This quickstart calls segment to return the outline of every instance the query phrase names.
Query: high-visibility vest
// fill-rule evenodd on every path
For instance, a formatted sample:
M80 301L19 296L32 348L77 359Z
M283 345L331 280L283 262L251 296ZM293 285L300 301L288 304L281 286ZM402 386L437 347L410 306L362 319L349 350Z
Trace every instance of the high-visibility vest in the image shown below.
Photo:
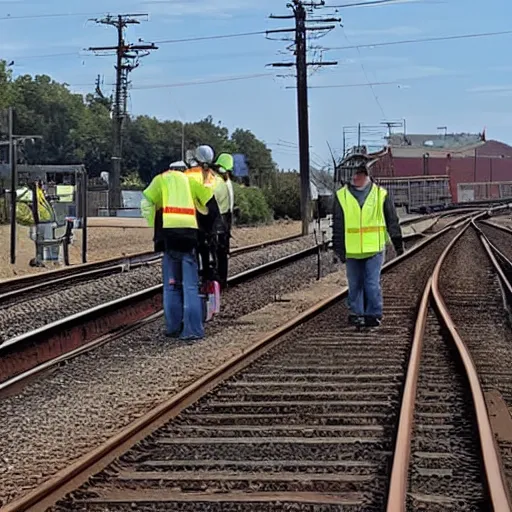
M337 191L337 198L344 212L345 243L346 257L358 259L368 258L382 251L389 238L387 233L384 212L384 203L387 196L387 190L372 183L371 189L362 207L346 186Z
M147 220L150 227L154 227L155 205L161 206L162 216L162 225L163 229L184 228L198 229L195 206L189 178L179 171L167 171L155 177L153 181L147 189L143 192L145 200L144 199L141 205L142 214Z
M17 198L16 209L16 219L17 223L26 226L31 226L35 224L34 214L32 210L33 204L33 193L31 188L25 187L16 191ZM46 198L42 189L36 188L36 194L39 223L50 222L54 220L54 212L52 207Z
M205 180L204 172L202 168L198 166L192 168L188 170L183 173L190 179L192 179L198 182L202 185L213 188L215 184L215 176L211 170L209 169ZM196 203L196 208L199 213L203 215L208 215L208 209Z
M214 191L215 198L217 202L219 209L220 213L223 215L230 211L230 199L229 190L226 181L221 178L220 176L216 176L215 180Z

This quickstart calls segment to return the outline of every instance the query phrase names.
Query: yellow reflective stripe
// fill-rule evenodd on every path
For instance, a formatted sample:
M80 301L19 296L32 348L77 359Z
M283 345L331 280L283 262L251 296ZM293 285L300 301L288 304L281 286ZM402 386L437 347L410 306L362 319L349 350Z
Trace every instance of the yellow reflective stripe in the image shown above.
M367 226L369 227L353 228L347 228L346 232L352 234L367 233L375 233L383 231L386 229L385 226Z

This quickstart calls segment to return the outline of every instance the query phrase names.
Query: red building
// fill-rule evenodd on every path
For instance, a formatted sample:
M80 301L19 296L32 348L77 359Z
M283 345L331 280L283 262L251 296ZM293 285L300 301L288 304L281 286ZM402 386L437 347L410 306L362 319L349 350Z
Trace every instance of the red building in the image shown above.
M388 138L388 146L382 151L371 155L374 159L372 163L372 174L386 185L410 183L424 183L445 182L449 189L449 202L462 202L486 199L497 199L505 197L512 197L512 146L494 140L486 141L485 134L450 134L446 135L394 135ZM442 197L438 192L424 198L424 202L434 202ZM427 188L424 195L429 193Z

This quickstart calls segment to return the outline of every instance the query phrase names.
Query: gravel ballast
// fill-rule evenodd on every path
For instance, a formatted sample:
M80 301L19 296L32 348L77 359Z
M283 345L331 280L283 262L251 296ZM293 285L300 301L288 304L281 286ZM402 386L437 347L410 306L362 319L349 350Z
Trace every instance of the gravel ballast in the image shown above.
M345 284L344 271L333 265L331 253L322 253L323 271L328 276L316 283L317 260L315 256L296 263L248 285L230 290L223 296L223 315L208 327L208 337L199 343L191 344L172 342L163 337L163 320L158 320L126 337L72 360L49 376L36 381L18 395L3 399L0 403L3 436L0 448L0 506L33 488L78 457L106 440L132 421L183 387L245 348L252 342L325 297L330 296ZM274 302L274 294L287 294L278 302ZM245 316L239 316L266 305L264 308Z
M45 292L44 296L36 297L11 306L0 307L0 343L29 331L66 317L110 301L120 298L161 283L161 264L154 264L148 267L142 267L122 273L100 278L86 282L76 284L69 288L57 290L53 293ZM260 249L247 253L232 257L230 263L230 276L278 259L315 245L314 237L309 236L293 241Z

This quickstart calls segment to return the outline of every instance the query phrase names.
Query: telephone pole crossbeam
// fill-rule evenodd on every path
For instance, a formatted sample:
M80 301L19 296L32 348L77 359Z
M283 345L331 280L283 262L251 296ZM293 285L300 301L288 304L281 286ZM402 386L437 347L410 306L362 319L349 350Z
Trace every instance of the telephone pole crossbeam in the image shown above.
M131 44L125 41L125 30L128 25L140 24L139 18L147 17L147 14L127 14L114 16L110 15L104 18L93 20L98 24L113 26L117 31L117 46L91 47L87 50L94 52L115 52L116 58L116 76L114 102L112 110L113 132L113 144L111 174L109 181L109 209L118 209L122 206L121 193L122 147L122 130L124 121L127 116L127 106L129 79L129 73L138 67L140 58L147 56L151 51L159 49L153 43Z
M296 67L297 72L296 76L299 146L301 197L301 208L302 230L303 235L309 234L310 214L310 159L309 136L308 87L308 66L321 66L336 65L338 62L307 62L307 32L327 31L334 29L336 25L308 26L307 22L323 23L340 22L341 20L337 18L307 20L307 8L314 9L325 5L325 1L313 2L305 2L301 0L294 0L286 6L293 10L293 15L283 16L270 15L270 19L295 19L295 29L280 29L267 31L267 34L271 34L295 32L295 63L287 62L271 63L271 67Z

